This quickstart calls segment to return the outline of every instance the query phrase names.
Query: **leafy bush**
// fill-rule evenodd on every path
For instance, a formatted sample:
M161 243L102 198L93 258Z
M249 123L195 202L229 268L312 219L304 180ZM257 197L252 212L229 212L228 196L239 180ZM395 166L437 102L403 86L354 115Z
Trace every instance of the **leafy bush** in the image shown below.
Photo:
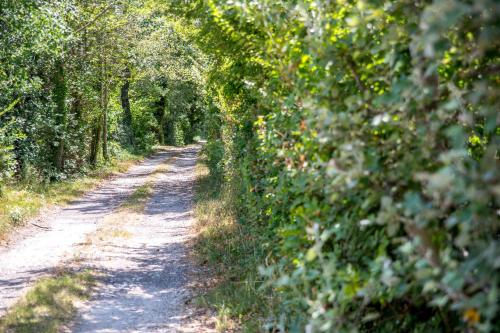
M217 141L211 141L207 142L207 144L203 146L204 154L206 157L206 162L208 167L210 171L211 176L216 178L221 179L224 172L224 166L223 162L224 152L224 144L219 140Z
M500 9L497 2L489 0L471 2L454 0L428 2L396 1L234 1L203 0L172 6L196 22L201 47L214 58L208 82L221 119L207 147L215 156L223 152L224 172L238 178L244 187L238 209L242 222L269 225L270 235L275 240L266 262L260 269L283 304L270 319L270 324L283 330L312 332L329 331L437 332L446 331L492 332L500 326L498 295L500 287L498 201L499 195L498 138ZM210 169L217 173L221 166L213 164Z
M188 143L193 139L189 137L189 134L191 127L189 120L185 117L177 117L177 119L172 119L167 128L168 137L167 143L177 146L182 146Z

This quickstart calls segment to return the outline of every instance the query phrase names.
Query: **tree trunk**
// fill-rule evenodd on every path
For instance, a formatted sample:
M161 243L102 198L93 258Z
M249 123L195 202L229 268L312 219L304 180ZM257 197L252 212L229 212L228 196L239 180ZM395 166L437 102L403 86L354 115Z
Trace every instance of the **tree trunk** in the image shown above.
M167 118L166 109L166 98L165 96L161 96L159 101L157 105L158 105L158 107L155 113L155 118L156 116L157 122L158 140L160 145L164 145L165 143L165 129L164 129Z
M71 134L71 139L78 147L78 151L71 157L75 160L77 168L80 168L85 162L85 150L86 144L85 140L77 140L82 135L83 135L82 131L83 125L82 115L83 109L82 95L76 90L71 93L71 99L72 101L70 109L68 110L69 114L69 119L72 119L68 123L68 127L67 131Z
M121 88L121 101L123 112L123 126L126 136L127 144L133 147L135 146L134 138L132 130L132 117L130 103L129 95L130 81L131 73L129 68L127 67L124 72L124 82Z
M108 109L109 97L108 76L107 61L105 51L103 49L101 63L102 68L101 89L101 94L102 126L102 152L104 160L109 160L108 147Z
M102 120L103 118L102 125L102 151L104 160L109 160L108 147L108 140L107 121L107 105L104 110Z
M164 145L165 143L165 136L163 131L160 127L159 132L159 143L160 145Z
M94 127L92 131L92 139L90 147L90 152L89 161L92 166L96 166L98 157L100 142L101 142L102 124L102 120L99 118L96 125Z

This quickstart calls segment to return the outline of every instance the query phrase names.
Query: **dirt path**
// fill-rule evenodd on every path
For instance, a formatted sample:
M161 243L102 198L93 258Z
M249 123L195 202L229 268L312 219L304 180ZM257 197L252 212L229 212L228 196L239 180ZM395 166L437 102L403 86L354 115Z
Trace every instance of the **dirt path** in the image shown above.
M189 237L189 228L191 221L191 208L192 188L198 145L185 148L163 151L133 168L126 173L110 181L64 208L45 217L44 222L50 229L36 234L0 250L0 316L23 294L33 281L50 272L61 263L74 257L88 236L96 231L105 219L137 188L145 183L158 166L170 158L168 170L155 177L154 192L144 211L141 218L124 225L127 237L116 237L102 246L93 249L91 264L98 271L103 273L103 279L96 297L91 301L70 330L74 332L161 332L174 330L179 325L186 289L186 274L189 264L185 258L186 252L185 240Z
M84 306L74 324L67 331L77 333L104 332L108 333L129 332L139 333L174 332L182 331L182 321L185 316L184 304L188 296L187 277L192 268L187 257L187 248L186 241L190 238L192 195L192 189L195 178L194 170L196 162L197 148L186 148L168 163L167 170L155 176L152 196L143 211L130 217L118 215L112 223L116 234L123 237L110 237L84 251L85 261L92 263L92 268L101 273L100 285L94 298Z

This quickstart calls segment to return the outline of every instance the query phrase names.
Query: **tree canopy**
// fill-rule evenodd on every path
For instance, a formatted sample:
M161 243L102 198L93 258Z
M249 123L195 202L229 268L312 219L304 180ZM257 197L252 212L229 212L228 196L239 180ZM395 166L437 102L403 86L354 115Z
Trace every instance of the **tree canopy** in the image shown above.
M166 16L162 8L149 1L78 1L69 0L51 1L27 0L3 2L0 8L0 23L2 30L0 37L1 52L0 89L1 130L0 134L2 179L32 177L49 180L59 179L96 165L119 153L121 146L130 150L147 150L156 143L184 144L192 141L200 126L205 106L203 69L205 60L194 44L189 42L189 31L178 22Z

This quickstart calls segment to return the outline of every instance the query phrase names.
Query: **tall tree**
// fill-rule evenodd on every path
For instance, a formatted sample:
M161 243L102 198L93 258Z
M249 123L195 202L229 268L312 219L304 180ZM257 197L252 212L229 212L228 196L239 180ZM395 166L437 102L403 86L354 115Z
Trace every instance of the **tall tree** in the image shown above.
M123 83L120 90L121 105L123 110L123 126L127 142L127 144L133 147L135 146L134 138L132 128L132 116L129 93L130 87L131 71L129 66L126 66L124 70L123 77Z
M55 135L53 142L54 166L59 172L63 171L64 163L64 158L65 138L67 127L67 109L66 105L67 91L67 87L65 74L63 61L59 59L55 61L54 69L53 82L54 88L53 97L55 105Z

